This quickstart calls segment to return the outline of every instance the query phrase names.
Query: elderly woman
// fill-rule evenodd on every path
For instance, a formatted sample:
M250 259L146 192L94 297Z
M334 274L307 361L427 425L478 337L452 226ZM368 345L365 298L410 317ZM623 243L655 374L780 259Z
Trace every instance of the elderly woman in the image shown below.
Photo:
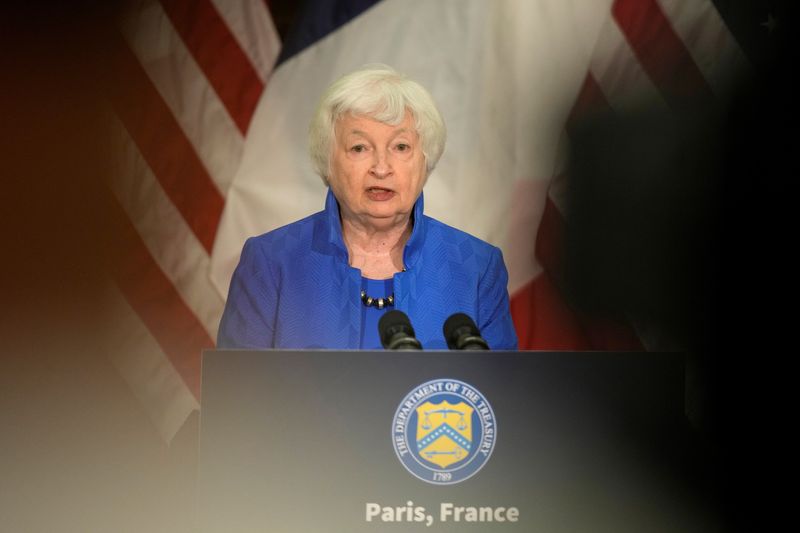
M392 308L408 314L420 343L427 349L447 348L441 328L448 317L459 311L473 318L491 349L516 349L517 341L509 310L507 273L500 250L472 236L424 215L422 189L443 151L446 132L443 120L427 90L386 66L370 66L342 77L325 91L310 127L310 154L318 173L329 188L324 211L246 241L232 281L218 336L218 347L381 349L377 324L383 313Z

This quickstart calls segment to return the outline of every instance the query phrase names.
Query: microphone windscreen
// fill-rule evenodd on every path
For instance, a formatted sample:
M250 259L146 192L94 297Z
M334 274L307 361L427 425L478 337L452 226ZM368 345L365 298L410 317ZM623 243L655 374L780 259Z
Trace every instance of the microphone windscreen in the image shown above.
M446 320L443 326L443 333L449 349L457 349L457 341L460 336L466 333L471 336L479 337L480 333L476 324L469 316L463 313L455 313Z
M488 350L489 346L483 338L477 325L469 316L462 313L456 313L451 315L444 323L442 330L444 337L447 342L447 347L453 350Z
M408 336L414 338L415 334L409 318L406 314L398 310L390 310L381 317L378 323L379 336L382 344L385 348L394 335L399 332L403 332Z

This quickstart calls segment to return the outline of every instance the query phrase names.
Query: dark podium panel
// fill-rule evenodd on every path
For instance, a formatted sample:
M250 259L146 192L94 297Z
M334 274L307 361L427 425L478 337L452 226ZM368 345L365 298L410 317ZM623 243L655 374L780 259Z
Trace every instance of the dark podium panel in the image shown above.
M681 354L584 352L483 352L219 351L204 353L198 487L198 527L202 531L329 532L392 531L558 532L621 531L706 531L717 526L693 480L691 434L684 416L684 368ZM396 416L404 399L421 385L439 378L470 385L491 405L492 448L482 467L460 483L438 484L423 481L404 466L396 449ZM470 444L455 432L457 416L441 426L468 450ZM478 439L480 418L474 418L475 427L462 434ZM424 412L456 413L453 400L442 409ZM449 452L430 448L429 460ZM424 425L421 411L414 424Z

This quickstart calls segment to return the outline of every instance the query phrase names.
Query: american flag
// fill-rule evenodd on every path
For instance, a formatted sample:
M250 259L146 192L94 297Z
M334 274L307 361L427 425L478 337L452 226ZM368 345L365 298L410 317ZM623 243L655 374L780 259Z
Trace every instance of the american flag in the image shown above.
M116 288L110 295L120 349L112 356L119 369L169 440L189 413L198 408L201 349L212 348L225 296L215 289L209 278L210 260L227 192L237 170L253 112L267 84L280 48L280 41L265 1L189 1L145 1L132 3L120 23L117 84L111 90L111 101L116 112L117 150L121 157L111 185L117 202L116 231L124 243L112 269Z
M244 239L321 209L324 189L306 161L304 132L321 89L338 76L373 60L391 64L429 88L442 108L451 133L448 148L425 191L428 213L502 247L510 273L511 307L522 349L640 349L648 343L628 325L587 320L574 312L561 295L558 284L566 176L563 167L568 122L589 108L622 109L641 98L667 109L699 94L712 98L724 95L731 75L751 67L712 0L529 0L408 2L403 0L306 2L303 9L293 9L290 2L255 0L137 0L129 5L117 27L118 72L110 90L118 161L112 181L114 211L110 221L123 245L112 263L113 362L168 441L199 405L201 350L213 347L231 273ZM288 26L281 37L276 21Z

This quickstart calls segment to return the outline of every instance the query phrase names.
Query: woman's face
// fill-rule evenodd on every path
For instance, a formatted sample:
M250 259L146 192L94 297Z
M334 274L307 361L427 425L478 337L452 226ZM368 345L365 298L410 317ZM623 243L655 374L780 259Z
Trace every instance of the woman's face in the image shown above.
M425 181L426 165L412 115L408 112L400 125L393 126L362 116L344 115L336 124L334 145L331 163L331 175L328 181L339 203L342 217L376 229L387 229L395 225L404 224L410 216L414 204L420 194Z

